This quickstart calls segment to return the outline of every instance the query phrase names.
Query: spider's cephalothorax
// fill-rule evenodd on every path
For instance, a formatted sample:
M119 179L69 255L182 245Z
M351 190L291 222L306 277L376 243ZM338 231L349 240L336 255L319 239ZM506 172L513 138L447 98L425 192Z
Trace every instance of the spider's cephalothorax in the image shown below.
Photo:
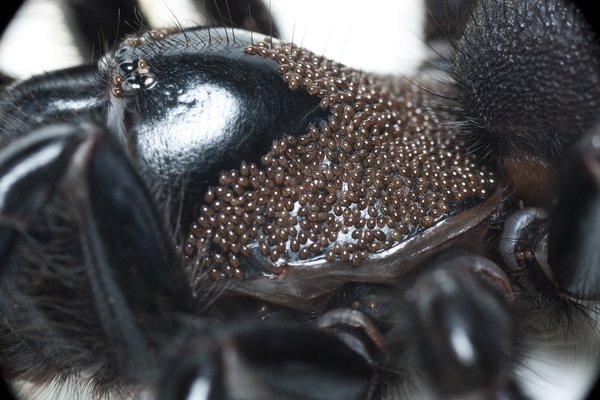
M457 37L437 36L429 26L427 39L441 52L411 77L374 75L341 65L291 43L236 28L154 29L128 36L97 64L44 74L6 87L0 99L0 370L6 379L42 382L73 377L116 395L146 393L161 399L402 399L422 395L439 398L474 399L529 398L515 373L526 347L584 327L600 298L598 198L600 138L593 116L599 104L600 51L594 31L581 10L568 0L534 1L486 0L476 4L458 2L451 7L432 6L431 20ZM242 2L230 2L232 26L262 26L269 20L261 7L255 19Z

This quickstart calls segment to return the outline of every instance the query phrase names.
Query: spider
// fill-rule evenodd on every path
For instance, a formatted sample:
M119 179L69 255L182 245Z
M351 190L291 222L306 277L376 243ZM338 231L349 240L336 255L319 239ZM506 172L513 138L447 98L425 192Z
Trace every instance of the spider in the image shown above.
M65 69L6 84L0 99L0 367L4 379L43 383L75 379L99 396L148 396L164 399L277 399L530 398L515 372L532 346L562 340L594 342L600 297L598 197L600 134L595 115L600 103L600 54L595 21L572 0L488 0L450 3L432 0L427 39L436 54L410 76L377 75L348 67L278 38L267 7L256 1L217 3L205 10L228 27L176 27L130 32L95 64Z

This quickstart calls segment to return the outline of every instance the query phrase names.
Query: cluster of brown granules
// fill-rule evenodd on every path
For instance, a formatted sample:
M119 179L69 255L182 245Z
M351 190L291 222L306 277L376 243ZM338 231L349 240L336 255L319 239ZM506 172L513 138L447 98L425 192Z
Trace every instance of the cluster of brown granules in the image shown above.
M349 266L359 266L364 259L384 252L471 204L485 198L494 185L494 174L478 164L475 157L469 154L458 136L438 119L438 114L430 107L433 97L406 80L373 76L345 67L293 45L266 40L245 48L245 53L275 60L284 79L293 90L303 86L310 94L321 97L321 107L332 111L329 120L321 126L314 126L303 136L286 138L274 144L258 165L248 163L221 175L217 186L207 191L201 213L192 229L185 251L186 257L200 259L209 268L212 276L244 277L247 272L244 267L245 259L252 256L270 260L271 272L311 260L346 262Z

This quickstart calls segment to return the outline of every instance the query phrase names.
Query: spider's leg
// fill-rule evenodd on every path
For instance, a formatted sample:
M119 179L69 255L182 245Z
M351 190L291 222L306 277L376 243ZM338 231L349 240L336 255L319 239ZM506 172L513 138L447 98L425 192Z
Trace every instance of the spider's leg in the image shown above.
M268 8L263 0L240 0L208 1L196 0L195 2L198 8L203 10L206 15L207 20L217 26L225 26L257 32L267 35L276 37L279 35L279 31L272 17Z
M267 35L277 35L278 30L271 18L269 9L262 0L211 0L207 1L203 0L188 1L188 7L179 9L177 4L166 5L156 4L146 5L142 2L134 0L112 0L108 1L96 0L82 2L74 0L66 0L59 9L64 14L65 26L73 35L80 54L86 59L90 58L100 40L100 52L110 49L120 39L144 29L161 28L183 24L218 26L224 26L254 31Z
M204 0L187 1L188 5L185 9L177 8L177 4L165 5L162 9L160 4L152 6L133 0L114 0L106 1L96 0L84 2L69 0L64 2L62 9L64 13L68 28L74 35L81 54L87 58L92 54L92 46L98 42L99 36L104 42L100 44L109 48L126 35L132 34L143 29L158 28L180 24L190 25L224 26L254 31L267 35L277 35L278 30L271 18L269 9L262 0L228 0L224 1Z
M514 368L516 353L516 335L510 305L506 298L512 289L507 277L500 268L490 261L478 256L460 255L442 262L420 276L406 294L409 319L403 337L410 338L407 347L414 350L415 363L420 367L426 382L432 390L434 397L459 399L468 398L503 399L522 399L526 398L510 373Z
M531 207L516 211L506 222L500 244L500 249L503 259L510 270L526 274L535 285L535 290L549 295L551 299L568 304L572 302L591 306L591 312L600 300L600 250L597 245L600 234L600 131L597 124L574 145L559 168L557 182L554 188L554 197L553 206L548 210Z
M573 146L558 169L558 177L553 193L553 205L548 209L529 207L516 211L506 220L499 246L507 270L519 287L517 297L520 304L531 304L536 307L538 315L546 315L544 320L531 318L531 305L517 311L523 315L519 319L521 332L529 331L529 335L547 339L528 343L548 354L557 348L559 343L569 351L569 357L577 355L578 359L576 363L563 356L559 360L574 363L576 368L583 368L590 372L581 378L581 382L587 384L597 375L597 364L598 304L600 300L600 249L597 244L600 233L599 191L600 187L600 137L597 124ZM578 390L586 390L585 385Z
M355 400L369 399L374 387L374 368L369 361L348 344L334 335L321 330L280 323L254 327L237 328L214 336L208 341L206 337L189 341L173 358L165 370L158 398L171 400L187 398L202 394L204 399L241 400L290 400L294 399Z
M73 374L90 371L95 382L115 380L119 383L154 384L164 355L173 357L173 366L166 369L161 389L165 398L193 390L195 385L209 385L211 395L227 399L300 399L309 394L316 399L363 399L372 392L374 371L370 361L352 345L333 334L311 327L300 327L287 323L259 327L251 323L245 328L215 324L209 329L201 318L192 317L192 299L178 259L139 177L115 140L96 126L89 124L74 125L57 124L35 130L2 151L2 175L0 186L4 188L3 235L11 240L3 241L3 277L0 306L11 332L3 338L9 348L17 349L11 359L15 369L8 372L8 377L47 380L59 374ZM86 288L87 298L76 299L92 310L82 322L77 308L64 306L62 296L83 294L62 293L50 300L21 281L20 274L31 280L40 269L54 268L37 259L40 265L23 265L11 259L20 256L19 242L46 212L46 207L59 195L73 212L80 242L82 266L59 266L61 275L50 277L64 284ZM37 367L35 371L19 371L19 366L27 365L25 359ZM47 281L41 290L47 296L50 289ZM70 274L81 277L75 283ZM64 327L62 320L72 321Z
M176 26L188 27L193 26L225 26L250 30L267 35L278 36L278 30L270 15L270 9L260 0L205 0L164 2L160 1L112 0L92 0L83 2L75 0L53 1L32 1L23 4L17 15L11 20L0 48L4 58L0 62L0 84L10 83L14 78L28 77L34 71L41 73L51 69L65 68L82 63L89 64L94 62L106 53L110 53L123 38L149 29ZM48 32L47 36L50 40L31 40L30 32ZM51 62L46 60L42 63L43 69L31 65L33 59L36 66L39 60L51 58ZM13 10L8 9L5 19L9 20ZM3 24L0 28L0 35L4 29ZM62 57L56 57L55 53L60 53ZM25 55L35 55L34 59Z
M460 35L469 12L474 3L467 0L425 0L425 4L426 16L424 29L425 39L434 50L444 50L439 47L443 44L449 45L448 41L454 40Z
M49 128L34 134L26 136L0 152L0 185L2 189L0 193L0 258L3 264L10 253L15 237L19 231L26 231L31 223L32 219L40 210L53 192L60 178L64 174L70 160L77 146L84 139L79 135L62 135L63 128Z
M166 332L173 330L173 313L190 309L191 302L187 284L172 244L167 235L141 180L127 158L110 135L94 132L74 157L66 178L67 186L77 188L73 194L74 205L80 207L81 215L83 253L96 308L106 334L120 359L118 364L126 366L126 373L135 373L138 368L147 368L153 343L143 330L151 328ZM158 324L163 324L167 329L159 329Z
M33 379L46 379L55 375L93 369L94 378L101 381L121 376L127 381L147 381L157 372L157 354L164 337L178 331L176 316L188 311L192 303L185 277L179 260L140 178L114 138L92 124L71 125L57 124L36 130L2 150L0 157L2 197L2 257L3 275L0 306L8 329L3 338L5 349L15 349L7 358L14 358L15 370L6 372L10 378L30 373ZM76 234L53 222L37 244L43 249L40 256L23 255L23 243L31 239L44 223L44 218L52 218L53 197L61 197L72 218L61 223L74 225ZM62 240L59 257L64 257L60 263L53 259L52 240ZM40 366L39 371L18 371L26 363ZM89 311L81 316L82 308Z
M0 396L4 399L10 400L14 400L14 397L11 392L7 386L6 382L2 379L0 379Z
M597 244L600 233L600 130L597 124L587 135L578 142L563 166L558 182L558 199L550 212L551 222L547 246L548 260L545 271L551 282L565 295L580 302L596 304L600 301L600 249Z

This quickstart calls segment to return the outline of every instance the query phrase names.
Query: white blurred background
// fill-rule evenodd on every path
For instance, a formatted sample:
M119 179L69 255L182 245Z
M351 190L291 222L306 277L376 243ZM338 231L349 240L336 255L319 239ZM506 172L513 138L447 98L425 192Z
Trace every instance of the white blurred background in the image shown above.
M422 6L419 0L371 0L367 2L359 0L270 0L270 6L284 39L297 43L317 53L367 71L392 72L399 70L406 72L418 65L425 47L421 39L421 29L423 18ZM12 76L24 77L46 71L80 64L82 60L76 50L74 40L64 26L64 15L60 7L60 0L27 0L16 16L17 22L7 28L0 43L0 70ZM171 26L178 23L184 26L202 25L203 20L197 16L189 0L139 0L140 7L147 17L147 22L154 27Z

